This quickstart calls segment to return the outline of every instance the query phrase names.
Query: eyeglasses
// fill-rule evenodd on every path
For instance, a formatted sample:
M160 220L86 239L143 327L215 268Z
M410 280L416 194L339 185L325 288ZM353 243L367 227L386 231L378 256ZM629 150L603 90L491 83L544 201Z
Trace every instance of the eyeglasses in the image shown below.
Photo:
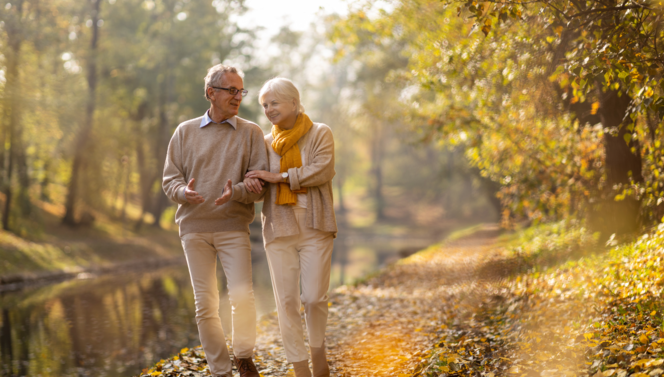
M217 87L211 86L212 88L217 89L224 90L228 91L230 95L235 96L240 92L242 96L243 97L244 97L248 94L248 90L242 89L238 89L233 87L229 88Z

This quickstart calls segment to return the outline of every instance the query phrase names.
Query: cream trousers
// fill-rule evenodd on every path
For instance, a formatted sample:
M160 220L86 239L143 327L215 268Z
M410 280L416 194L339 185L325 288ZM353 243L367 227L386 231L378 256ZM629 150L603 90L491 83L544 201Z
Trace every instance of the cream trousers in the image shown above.
M247 358L252 356L256 338L256 313L252 281L251 246L248 232L240 231L210 233L192 233L184 235L181 239L187 261L195 297L196 319L200 338L212 375L231 373L232 366L219 314L219 294L216 273L216 261L218 256L227 279L229 297L232 310L232 338L234 354L239 358Z
M294 208L300 234L292 236L277 238L265 246L266 250L277 308L280 328L288 362L308 361L308 353L305 346L300 311L301 301L304 305L306 326L308 333L310 347L322 347L324 341L328 310L328 293L330 278L331 258L333 247L333 234L309 228L305 225L306 208ZM302 289L300 297L300 284Z

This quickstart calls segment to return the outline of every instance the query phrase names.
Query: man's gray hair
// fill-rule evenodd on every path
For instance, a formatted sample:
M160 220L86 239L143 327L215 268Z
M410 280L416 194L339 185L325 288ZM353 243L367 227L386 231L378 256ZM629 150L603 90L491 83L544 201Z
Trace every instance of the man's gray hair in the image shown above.
M223 75L227 73L232 73L236 74L242 78L244 78L244 73L240 70L234 67L221 64L218 64L210 68L209 67L207 74L204 79L205 81L205 99L210 100L208 94L207 89L211 87L220 85L220 81ZM242 89L241 87L236 89Z

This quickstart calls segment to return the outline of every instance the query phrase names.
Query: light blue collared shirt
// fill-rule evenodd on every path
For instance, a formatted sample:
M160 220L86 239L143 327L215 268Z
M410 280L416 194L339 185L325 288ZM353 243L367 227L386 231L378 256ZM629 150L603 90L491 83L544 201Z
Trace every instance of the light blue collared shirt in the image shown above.
M200 124L200 128L202 128L210 124L210 123L219 124L227 123L231 125L234 129L237 129L237 120L236 116L232 116L232 117L222 121L218 123L213 121L211 117L209 115L209 110L207 110Z

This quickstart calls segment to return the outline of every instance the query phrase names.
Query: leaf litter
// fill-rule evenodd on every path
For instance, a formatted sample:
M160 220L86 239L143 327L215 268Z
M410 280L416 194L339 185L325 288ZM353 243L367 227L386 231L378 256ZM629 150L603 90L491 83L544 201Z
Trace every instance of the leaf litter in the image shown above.
M332 375L343 377L380 376L403 377L426 376L521 376L657 377L664 374L664 307L662 299L664 240L664 225L634 242L613 249L607 253L565 254L554 248L547 251L569 257L567 262L550 263L552 259L529 257L498 246L493 231L429 248L385 269L382 273L357 286L343 286L331 292L327 337L327 346ZM283 351L275 313L263 317L260 322L255 360L261 376L293 376ZM180 354L143 371L142 376L209 376L201 347L190 350L184 349Z

